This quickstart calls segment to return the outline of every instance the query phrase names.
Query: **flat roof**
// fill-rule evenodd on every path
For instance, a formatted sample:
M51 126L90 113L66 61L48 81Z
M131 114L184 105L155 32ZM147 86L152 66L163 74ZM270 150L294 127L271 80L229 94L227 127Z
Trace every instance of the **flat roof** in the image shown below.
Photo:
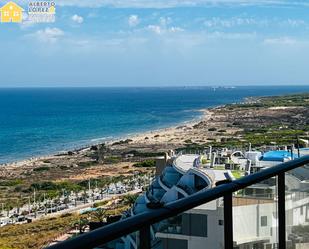
M186 172L187 171L191 168L193 168L193 163L195 159L199 157L199 155L181 155L175 159L175 166Z

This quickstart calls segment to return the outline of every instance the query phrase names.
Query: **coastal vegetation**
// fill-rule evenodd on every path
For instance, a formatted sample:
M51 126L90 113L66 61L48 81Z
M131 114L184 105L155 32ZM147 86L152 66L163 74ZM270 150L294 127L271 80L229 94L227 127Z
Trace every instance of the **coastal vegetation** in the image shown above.
M308 107L309 105L309 95L308 93L304 93L302 94L295 94L279 96L263 97L255 98L251 98L247 99L246 103L236 104L232 104L226 105L228 109L229 108L254 108L267 107L265 108L274 107Z
M143 161L142 162L138 162L134 164L133 165L133 166L138 167L155 167L155 160L148 160L150 159Z
M80 216L73 214L69 215L63 216L46 219L44 219L30 223L18 225L11 225L5 226L0 228L0 249L6 248L9 249L20 249L37 248L41 248L46 245L46 243L50 242L57 237L71 229L71 224Z
M308 108L309 104L309 93L304 94L299 94L270 97L264 97L249 99L246 103L236 104L230 104L218 110L218 113L228 115L232 125L228 124L227 128L232 127L240 129L232 136L223 137L220 141L205 143L205 146L210 145L217 147L240 147L244 148L249 143L256 147L268 145L298 145L301 147L305 146L304 142L297 139L300 137L308 138L309 126Z
M43 171L48 171L50 168L46 166L41 166L43 167L39 167L32 170L38 172Z
M150 151L143 151L131 150L127 152L127 154L131 154L138 158L145 158L154 157L163 156L164 154L164 152L159 152L161 151L156 152Z
M121 215L126 210L135 202L137 195L126 195L117 200L112 201L114 202L106 202L96 203L97 208L85 214L69 213L55 217L43 219L24 224L12 225L8 225L0 228L0 249L26 249L31 248L38 249L46 246L61 235L68 234L72 236L77 232L71 233L75 228L82 234L88 226L90 221L96 221L101 222L106 218L110 216Z
M238 179L242 177L243 175L244 177L244 172L239 170L233 170L231 171L232 175L236 178L234 179Z
M114 176L99 177L86 180L74 181L39 181L35 183L25 183L21 180L9 180L0 182L0 189L2 185L3 187L2 195L5 199L4 206L5 209L10 211L14 207L20 207L29 203L29 199L32 203L34 200L34 191L36 201L42 201L45 199L58 198L66 194L73 192L75 193L88 190L90 185L91 188L107 188L111 184L122 182L130 182L134 176L134 174L128 175L120 175ZM139 173L141 177L148 173Z
M23 183L24 182L20 179L14 179L10 180L1 180L0 182L0 186L4 186L7 187L19 185Z
M127 205L132 206L135 202L139 195L140 194L128 194L122 197L124 198L122 200L124 205Z
M78 166L83 167L89 167L93 166L97 164L97 162L93 161L84 161L79 163L78 162Z

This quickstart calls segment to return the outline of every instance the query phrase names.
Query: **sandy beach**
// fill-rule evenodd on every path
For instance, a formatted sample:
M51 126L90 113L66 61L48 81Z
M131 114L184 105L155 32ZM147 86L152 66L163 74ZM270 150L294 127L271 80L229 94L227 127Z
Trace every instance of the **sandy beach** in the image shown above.
M208 109L198 110L201 112L201 116L190 121L181 123L177 125L166 128L143 132L133 135L107 141L104 143L113 150L126 150L128 151L136 149L147 151L155 149L159 151L164 151L184 145L189 140L197 142L206 141L209 137L211 140L219 137L213 133L199 127L202 123L204 128L214 126L223 128L225 127L214 122L216 108L214 109ZM90 150L91 146L85 146L85 147L71 151L62 152L58 154L30 158L10 163L2 164L0 166L1 167L0 176L5 172L12 170L17 170L21 168L28 169L37 167L47 161L52 160L63 161L67 160L69 161L82 160L82 157L87 156ZM231 133L235 132L235 129L228 129L226 133ZM130 141L127 143L122 143L122 141L126 141ZM93 144L94 146L99 144Z
M217 117L215 113L215 109L202 109L200 118L184 123L163 129L144 132L117 140L112 140L105 143L108 148L116 154L128 153L136 150L146 152L153 152L151 151L163 152L180 147L189 142L204 142L208 139L221 139L215 132L209 132L207 127L218 127L226 129L224 125L213 122ZM1 165L0 178L5 179L13 179L19 177L23 178L38 168L45 166L58 169L54 178L49 171L47 179L54 179L63 176L59 180L68 178L75 180L86 179L101 176L123 174L131 170L123 170L124 167L133 165L129 161L126 163L119 163L112 167L104 165L95 165L88 169L81 169L77 166L82 162L88 162L91 151L91 146L87 146L70 152L64 152L60 154L27 159L11 163ZM229 128L226 133L230 134L238 130ZM67 166L68 170L61 170L62 174L59 174L59 166L63 169ZM40 174L40 180L46 178Z

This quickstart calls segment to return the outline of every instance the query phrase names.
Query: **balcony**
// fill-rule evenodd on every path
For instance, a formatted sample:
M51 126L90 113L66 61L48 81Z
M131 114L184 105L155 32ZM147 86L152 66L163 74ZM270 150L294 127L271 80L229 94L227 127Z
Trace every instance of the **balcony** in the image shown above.
M309 188L305 183L309 170L306 166L309 162L309 156L305 156L298 159L281 164L244 177L237 180L220 182L213 188L195 193L189 196L165 205L152 208L120 221L50 247L48 249L62 249L66 248L75 249L99 248L148 249L180 249L184 248L197 249L203 248L220 249L268 249L277 248L284 249L309 248ZM259 195L262 184L273 192L268 195ZM295 169L302 169L302 177L298 179ZM134 234L129 237L131 241L126 240L129 234ZM144 200L139 201L144 205ZM223 205L217 205L223 201ZM246 191L249 187L250 191Z

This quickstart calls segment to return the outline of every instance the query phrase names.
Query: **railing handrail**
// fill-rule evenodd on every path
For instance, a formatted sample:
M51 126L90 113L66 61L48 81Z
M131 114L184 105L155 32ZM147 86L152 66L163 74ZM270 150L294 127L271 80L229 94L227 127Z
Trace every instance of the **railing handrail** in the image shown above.
M212 188L208 190L199 192L185 198L176 201L157 209L154 209L150 212L145 212L111 224L88 233L79 236L49 247L47 249L77 249L81 248L86 249L90 249L142 229L146 226L148 226L174 216L191 209L242 189L254 184L278 175L302 166L309 163L309 156L304 156L300 158L279 164L279 165L268 168L255 173L216 187Z

